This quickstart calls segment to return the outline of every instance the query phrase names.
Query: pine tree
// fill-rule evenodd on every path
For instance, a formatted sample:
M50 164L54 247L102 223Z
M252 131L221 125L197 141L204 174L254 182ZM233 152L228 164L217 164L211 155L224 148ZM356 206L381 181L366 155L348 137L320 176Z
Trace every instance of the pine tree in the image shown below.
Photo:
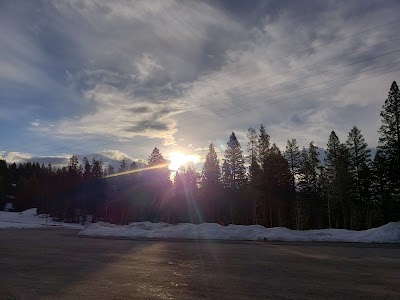
M113 166L110 164L107 166L107 173L108 175L112 175L115 174L115 170Z
M263 174L261 168L258 162L258 136L256 130L249 127L247 136L249 140L248 141L247 147L249 167L249 182L250 192L252 199L252 214L253 224L258 224L259 217L262 217L262 209L263 205L262 200L262 193L261 193Z
M92 161L92 177L95 179L99 179L103 177L103 164L102 159L98 160L94 157Z
M266 221L267 214L266 212L267 206L271 206L271 196L268 190L267 177L266 179L268 167L268 157L270 153L270 136L266 132L264 125L260 124L260 132L258 136L257 145L257 150L258 162L261 168L261 190L264 195L264 200L262 204L261 211L261 216L263 220L264 225L267 225L267 219ZM272 220L270 220L271 225ZM271 216L271 211L270 214Z
M129 169L131 171L139 169L138 168L138 167L135 161L134 161L130 164Z
M381 114L382 120L382 124L379 130L380 136L379 140L380 146L387 154L392 163L396 166L400 166L400 92L398 87L395 81L392 84L388 97L385 101Z
M181 216L181 221L189 221L192 223L199 223L203 222L202 216L196 213L200 211L197 205L198 201L198 188L197 184L199 177L199 175L193 166L189 165L187 168L183 167L179 168L179 169L176 175L174 188L175 192L175 195L180 203L184 208L184 216Z
M391 86L388 96L382 108L383 108L380 115L382 119L382 124L378 132L380 133L379 142L379 147L382 153L381 158L384 158L387 165L385 177L387 178L390 192L390 196L386 199L381 200L385 202L385 206L389 209L385 210L391 215L387 217L387 221L396 221L400 219L400 173L398 169L400 165L400 92L397 83L394 81Z
M265 171L267 168L266 162L270 151L270 136L266 133L264 125L260 125L260 133L258 137L257 146L258 161L260 165L262 170Z
M322 204L323 208L326 204L327 218L327 224L325 223L330 229L332 225L331 220L331 195L330 193L331 187L329 183L329 180L326 167L322 165L318 165L318 178L317 185L318 189L317 193L320 199L323 203Z
M148 159L147 167L148 166L150 167L155 166L166 165L166 161L162 155L157 147L155 147L152 152Z
M234 214L233 210L234 202L239 204L239 202L243 199L239 199L238 191L246 184L246 170L244 164L245 163L242 150L234 132L233 131L227 144L227 147L225 151L223 167L223 179L222 181L228 193L230 205L230 219L231 223L234 223Z
M361 220L362 216L358 213L365 209L366 220L367 224L366 227L369 227L369 192L370 170L369 170L371 162L370 157L371 156L370 151L360 130L355 125L349 133L346 143L349 156L349 170L351 181L351 191L353 210Z
M214 145L210 143L208 152L206 156L205 162L203 166L201 180L202 187L211 186L215 186L219 185L220 182L221 172L217 155Z
M261 168L258 162L257 141L258 137L255 129L249 127L247 136L249 140L247 146L247 151L249 154L247 158L248 158L249 166L249 182L253 189L258 188L261 182L262 171L261 173Z
M3 176L0 176L0 208L3 208L3 206L5 203L5 197L4 197L6 189L5 184L5 179L4 181Z
M203 217L207 222L217 222L219 221L221 205L221 171L216 151L214 145L210 143L208 152L206 155L205 163L204 163L201 175L201 190L200 205Z
M70 159L69 163L68 168L70 175L74 177L75 178L80 176L81 175L80 173L79 164L77 156L73 155Z
M171 191L170 171L168 168L167 162L162 155L157 147L155 147L152 152L148 159L147 168L144 172L144 176L148 184L148 189L147 193L150 195L150 199L152 199L151 204L153 208L150 218L153 221L160 221L164 212L161 207L167 197Z
M25 188L25 190L27 194L27 203L28 201L30 207L38 207L39 201L39 183L36 175L35 172L33 172L26 183Z
M121 162L120 166L118 170L118 173L122 173L128 171L128 165L125 158L121 161Z
M15 188L16 192L16 201L15 206L16 210L21 211L26 210L24 209L30 208L27 200L28 197L26 189L27 182L25 178L21 175L19 178Z
M82 203L84 213L88 212L87 211L88 204L93 196L91 195L92 191L91 186L93 177L92 174L92 166L87 158L88 157L84 157L83 162L84 166L83 167L83 176L82 174L83 182L83 189L84 197Z
M288 163L281 153L280 149L274 144L270 147L270 152L267 158L267 163L268 167L266 170L266 180L268 187L268 192L271 198L269 202L270 226L273 227L275 219L280 227L287 221L287 213L288 201L293 190L292 182L292 175L290 171Z
M92 167L89 161L85 156L83 160L84 165L83 169L83 178L85 182L87 182L91 180L92 174Z
M292 179L293 191L295 195L296 203L296 208L295 212L296 220L296 227L298 231L299 229L299 215L300 211L299 202L297 191L295 178L298 176L300 167L300 161L301 157L298 145L296 139L292 139L291 141L287 140L286 150L284 154L284 156L286 159L289 165L290 170L292 175Z
M224 187L236 190L243 186L246 182L246 170L244 164L245 163L242 150L239 142L238 141L234 132L233 131L227 144L228 147L226 148L224 158L225 173L224 174L225 179L224 182L227 185Z
M318 158L318 147L315 146L313 142L310 142L308 149L303 148L301 152L300 166L299 171L299 189L304 199L308 203L304 203L300 209L305 210L309 218L311 227L320 227L321 221L321 203L319 202L318 191L318 170L320 162Z
M230 166L228 162L229 161L223 160L222 167L222 169L221 182L224 187L229 187L231 183L231 171Z
M347 228L347 208L348 204L349 182L349 156L347 148L345 145L340 143L339 139L334 131L332 131L329 138L327 146L326 157L328 175L330 179L330 183L332 187L332 199L340 205L342 217L342 224L343 228Z
M170 175L170 171L169 171L167 162L162 155L157 147L155 147L152 152L148 159L147 167L149 168L153 168L154 166L154 169L150 170L146 170L147 176L152 178L150 179L158 182L162 185L166 185L170 184L169 175Z
M393 207L393 203L391 200L391 192L388 175L389 164L384 151L378 147L372 164L371 181L372 181L371 186L372 193L371 197L372 199L370 215L369 219L371 223L369 227L374 226L380 226L389 221L390 220L395 220L395 214L397 213Z

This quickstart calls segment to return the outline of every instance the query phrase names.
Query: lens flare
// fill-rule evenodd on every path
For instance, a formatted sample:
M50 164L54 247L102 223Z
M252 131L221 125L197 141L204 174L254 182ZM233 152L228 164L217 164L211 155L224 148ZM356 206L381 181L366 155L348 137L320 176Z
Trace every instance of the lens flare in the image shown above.
M169 155L168 159L170 163L169 165L169 169L173 171L179 170L178 169L182 166L183 166L188 163L195 163L199 162L199 157L196 155L186 155L180 152L171 152Z

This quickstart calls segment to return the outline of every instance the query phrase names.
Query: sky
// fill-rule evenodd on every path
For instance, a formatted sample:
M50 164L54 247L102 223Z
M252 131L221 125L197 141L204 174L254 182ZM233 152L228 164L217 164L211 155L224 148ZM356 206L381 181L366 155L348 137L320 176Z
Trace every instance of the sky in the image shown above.
M247 141L246 134L249 127L258 128L263 123L273 142L283 150L288 139L296 138L300 146L306 146L312 141L323 149L333 129L343 143L353 125L359 127L370 147L376 147L378 143L379 114L392 82L400 77L399 1L281 1L234 1L177 1L173 0L133 1L70 0L58 1L22 1L2 0L0 4L0 157L8 162L36 161L56 165L66 164L71 155L102 158L105 163L115 164L123 159L146 161L154 147L158 147L166 158L177 152L199 158L199 164L203 161L209 144L213 142L221 159L230 133L234 131L245 152Z

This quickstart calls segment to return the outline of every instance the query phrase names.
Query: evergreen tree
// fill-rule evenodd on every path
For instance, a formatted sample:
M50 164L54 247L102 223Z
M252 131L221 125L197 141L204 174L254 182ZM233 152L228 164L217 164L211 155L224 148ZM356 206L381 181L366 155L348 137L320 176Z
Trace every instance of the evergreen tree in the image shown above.
M214 145L210 143L208 152L206 156L205 162L203 166L201 180L202 178L201 183L202 187L215 186L219 185L220 182L221 172L217 155Z
M83 161L84 165L83 170L83 180L86 182L90 181L92 177L92 166L87 158L88 157L84 157Z
M366 220L366 227L369 227L369 210L370 172L369 168L371 163L370 156L371 156L370 151L360 130L355 125L349 133L346 143L349 156L349 170L351 181L352 210L356 215L356 221L358 229L361 229L358 219L362 220L364 216L367 216ZM359 213L364 210L364 215Z
M83 165L84 163L83 170L83 195L82 208L84 212L85 216L87 210L88 204L93 196L91 186L93 177L92 176L92 166L86 156L83 159Z
M230 204L230 222L234 224L234 208L241 206L241 202L242 200L238 192L246 183L246 170L244 164L245 163L242 150L234 132L233 131L227 143L227 147L225 151L223 167L223 176L222 181L227 192L228 200ZM236 209L235 214L236 216Z
M268 189L267 177L268 163L268 157L270 153L270 136L266 132L264 125L261 124L257 142L257 150L258 162L261 168L261 190L263 194L264 201L262 201L262 205L256 213L262 218L264 225L267 225L267 212L266 214L267 207L271 207L271 203L272 199ZM272 218L269 223L272 224ZM269 215L272 214L271 210Z
M102 159L98 160L94 157L92 161L92 177L95 179L99 179L103 177L103 164Z
M249 127L247 136L249 140L248 141L247 147L249 167L249 181L250 193L252 200L252 214L253 224L258 224L259 219L262 218L263 199L261 190L263 186L263 174L260 166L258 160L258 136L256 130Z
M388 182L387 182L390 192L389 198L381 200L386 202L385 205L388 209L387 221L396 221L400 219L400 174L399 170L400 162L400 92L397 83L394 81L391 86L388 96L384 104L380 115L382 119L382 124L379 130L380 137L379 138L379 146L382 154L380 160L384 158L387 165L385 177L387 178Z
M198 201L198 184L199 175L192 165L190 165L186 168L181 166L176 173L174 183L174 194L176 202L179 207L175 207L175 213L177 216L178 221L183 222L199 223L203 222L202 216L198 212L200 211L197 205Z
M396 220L395 216L396 212L393 206L394 203L392 202L390 185L388 176L389 172L388 170L389 166L388 161L385 155L385 151L380 148L378 148L373 161L372 166L371 178L372 182L371 187L372 193L371 198L371 209L369 219L371 223L369 227L374 226L380 226L387 222L387 220Z
M77 156L73 155L70 159L68 168L70 173L75 175L79 174L79 164Z
M228 142L224 157L224 166L225 168L223 176L225 177L224 179L225 187L235 190L243 186L246 182L246 170L244 164L245 163L242 150L239 142L238 141L234 132L232 132Z
M381 114L382 120L382 124L379 130L380 136L379 140L380 146L387 153L388 157L395 166L400 166L400 92L398 86L394 80L390 89L388 97L385 101Z
M347 228L347 206L349 205L348 200L349 186L349 155L346 146L340 143L339 139L334 131L332 131L329 138L327 146L326 157L326 161L328 174L331 186L332 186L332 196L333 204L339 204L341 209L342 225L343 228ZM339 219L336 218L337 227Z
M299 216L300 212L299 201L297 193L296 183L295 178L298 176L300 167L300 161L301 157L298 145L296 139L292 139L291 141L287 140L286 150L284 154L284 156L286 159L289 165L290 170L292 175L292 181L293 191L296 201L296 207L295 211L296 221L296 227L298 231L299 229L300 224L299 221Z
M155 221L160 221L164 212L165 215L165 211L163 211L161 206L165 203L167 203L167 198L171 191L171 182L169 177L170 173L167 162L162 155L157 147L155 147L152 152L148 159L147 167L148 169L144 171L146 182L148 182L148 188L147 192L151 200L150 207L152 207L152 211L150 213L150 220Z
M331 228L332 224L331 217L331 195L330 193L331 187L330 185L326 167L322 165L318 166L318 181L317 183L318 189L317 193L319 197L323 203L321 205L324 207L326 204L327 218L327 223L325 223L328 228Z
M169 177L170 173L167 162L162 155L157 147L155 147L152 152L148 159L147 167L153 169L145 171L147 172L148 177L152 178L152 180L158 182L162 185L168 185L170 182Z
M210 142L209 148L202 171L201 176L201 190L200 205L203 217L207 222L218 222L219 218L221 201L221 172L218 158L215 149L214 145Z
M130 164L129 169L131 171L139 169L138 168L138 167L135 161L134 161Z
M230 186L231 182L231 171L230 166L228 162L229 161L223 160L222 169L221 182L222 184L225 188Z
M265 172L266 180L268 188L268 193L270 197L269 206L269 210L270 226L273 227L275 223L281 226L286 225L286 223L288 212L288 201L293 191L292 180L292 175L290 171L288 163L281 153L280 149L274 144L270 147L270 152L267 158L267 163L268 167Z
M254 189L259 188L262 180L262 173L261 168L258 162L257 141L258 138L256 130L252 128L250 128L249 127L247 136L249 140L247 146L247 152L249 153L248 157L249 167L249 180L250 186Z
M1 210L4 206L5 202L5 192L6 188L5 187L5 182L2 175L1 177L0 175L0 208Z
M299 172L299 189L302 195L304 201L300 206L300 210L303 210L307 214L308 220L302 220L306 223L309 222L310 227L321 227L322 219L321 212L321 203L319 202L318 191L318 170L320 162L318 158L318 147L315 146L313 142L310 142L308 149L303 148L301 152L301 156ZM301 219L300 215L298 219Z
M166 161L162 155L157 147L155 147L152 152L148 159L147 167L148 166L150 167L155 166L166 165Z
M115 170L114 168L110 163L107 167L107 175L111 175L115 174Z
M260 125L260 132L258 137L257 146L258 161L260 165L262 170L265 171L267 168L267 160L270 150L270 137L266 132L264 125Z
M36 174L33 172L26 183L25 188L25 190L27 198L26 200L29 204L28 203L29 208L34 207L38 208L39 202L39 183Z
M127 165L126 160L125 157L122 161L118 170L118 173L120 173L128 171L128 163Z
M25 178L22 176L20 176L16 185L16 200L15 207L17 211L22 211L29 208L28 197L26 187L27 182Z

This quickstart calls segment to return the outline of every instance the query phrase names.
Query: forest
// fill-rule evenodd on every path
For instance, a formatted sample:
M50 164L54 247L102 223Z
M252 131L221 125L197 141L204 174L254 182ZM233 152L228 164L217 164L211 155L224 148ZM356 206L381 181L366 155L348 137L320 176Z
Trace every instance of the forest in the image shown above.
M117 224L126 224L137 221L178 223L187 222L197 223L214 222L224 225L233 224L258 224L268 227L281 226L296 229L341 228L359 230L375 227L394 221L400 221L400 175L398 169L400 165L400 90L394 81L382 108L378 144L374 157L359 128L355 126L350 129L346 141L340 141L334 130L330 132L325 148L318 148L312 140L306 147L300 148L295 138L289 139L285 149L280 149L272 142L265 126L248 129L246 144L241 145L234 132L230 135L223 157L218 157L214 145L210 144L202 170L198 172L193 166L181 167L172 177L167 162L157 147L152 151L145 166L122 161L118 170L96 158L90 161L85 157L81 164L75 155L71 157L68 166L57 168L32 162L16 164L0 160L0 208L4 207L6 203L12 203L15 210L20 211L36 206L39 213L46 213L56 219L71 222L84 222L90 214L94 221L104 221ZM325 151L324 159L320 161L322 151Z

